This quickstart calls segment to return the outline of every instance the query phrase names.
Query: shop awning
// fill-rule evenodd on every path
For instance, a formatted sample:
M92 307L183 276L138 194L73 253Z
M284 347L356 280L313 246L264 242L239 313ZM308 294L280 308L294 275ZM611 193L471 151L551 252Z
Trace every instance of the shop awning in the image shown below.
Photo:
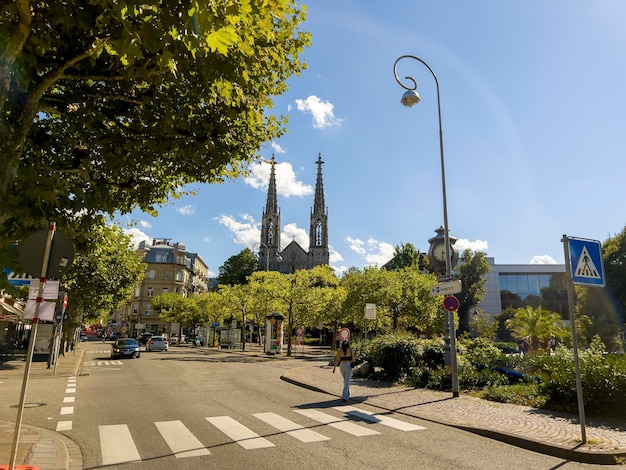
M7 302L5 298L0 297L0 321L11 321L16 323L22 321L24 317L23 310L19 308L14 304Z

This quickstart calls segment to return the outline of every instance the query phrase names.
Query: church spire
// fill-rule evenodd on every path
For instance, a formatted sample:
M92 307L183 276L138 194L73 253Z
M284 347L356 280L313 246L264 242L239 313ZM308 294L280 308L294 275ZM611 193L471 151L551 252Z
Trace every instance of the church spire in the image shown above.
M268 185L268 191L265 212L268 213L278 213L277 195L275 173L275 166L276 160L273 154L269 163L271 164L270 177Z
M266 266L273 271L278 269L277 262L277 255L280 251L280 232L281 228L280 219L280 212L278 207L276 182L275 173L275 167L276 161L273 154L269 162L271 166L266 205L262 218L261 236L259 249L261 266Z
M322 170L323 161L320 153L316 162L318 166L315 193L315 197L310 219L309 261L309 268L320 265L329 264L328 227L328 218L324 200L324 194Z

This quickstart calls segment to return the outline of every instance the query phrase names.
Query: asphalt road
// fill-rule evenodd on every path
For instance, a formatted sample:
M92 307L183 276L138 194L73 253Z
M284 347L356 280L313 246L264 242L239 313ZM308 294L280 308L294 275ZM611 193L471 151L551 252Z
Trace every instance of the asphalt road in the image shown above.
M141 358L112 361L109 354L110 344L90 343L85 356L81 374L74 382L66 377L53 377L30 382L27 402L43 404L26 409L23 422L61 432L79 445L83 455L84 468L149 469L191 469L201 468L234 469L316 468L331 469L509 469L518 467L568 470L600 467L569 462L524 450L448 427L380 410L364 404L346 404L332 397L281 381L280 376L286 369L303 366L302 362L287 358L245 356L204 349L172 348L167 352L141 352ZM19 383L1 384L10 403L17 402ZM61 403L65 401L67 415L46 403ZM0 404L0 415L10 414L10 406Z

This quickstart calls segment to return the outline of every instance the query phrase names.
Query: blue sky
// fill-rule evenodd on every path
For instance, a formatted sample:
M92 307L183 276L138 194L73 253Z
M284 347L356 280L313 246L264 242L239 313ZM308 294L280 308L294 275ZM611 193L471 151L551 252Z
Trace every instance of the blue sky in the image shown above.
M438 2L346 0L311 0L304 28L311 32L313 44L304 54L309 68L299 77L290 78L290 92L275 99L274 113L290 115L287 135L260 150L266 160L275 154L283 247L295 238L307 250L309 217L313 201L317 155L322 153L332 266L341 272L352 266L382 265L392 257L395 245L410 243L425 252L435 229L443 224L443 214L436 89L432 75L421 63L408 59L399 62L398 75L415 77L422 102L410 109L399 104L403 90L393 76L393 64L400 55L417 55L431 66L440 82L449 228L461 249L483 250L499 264L563 263L562 235L602 240L619 233L626 223L626 196L624 150L626 146L626 2L619 0L528 0L521 2L448 0ZM179 199L161 208L157 219L139 212L119 220L138 224L134 232L138 238L166 238L185 243L189 251L198 252L214 275L227 259L247 247L258 251L262 213L266 199L269 164L255 166L250 177L218 185L195 185L198 196Z

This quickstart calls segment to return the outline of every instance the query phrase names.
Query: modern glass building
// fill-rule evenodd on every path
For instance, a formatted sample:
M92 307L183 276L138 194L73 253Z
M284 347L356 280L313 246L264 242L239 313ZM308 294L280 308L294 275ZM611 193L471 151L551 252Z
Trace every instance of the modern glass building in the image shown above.
M569 318L566 286L565 282L566 272L564 264L496 265L493 257L488 259L491 270L487 275L486 292L484 299L478 306L479 310L493 316L499 314L508 307L518 308L526 306L536 307L541 305L545 309L559 313L564 321Z

